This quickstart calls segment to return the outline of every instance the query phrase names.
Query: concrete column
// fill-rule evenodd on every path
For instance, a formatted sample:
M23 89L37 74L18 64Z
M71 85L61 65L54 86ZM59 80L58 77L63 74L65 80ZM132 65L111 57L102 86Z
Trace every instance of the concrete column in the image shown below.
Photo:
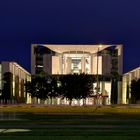
M82 73L86 72L85 71L85 60L84 55L81 60Z
M59 58L60 71L60 74L63 74L63 55L60 55Z
M90 65L90 70L91 70L90 74L93 74L93 54L91 54L91 58Z
M71 72L71 59L72 58L68 57L66 62L67 64L66 70L66 74L70 74Z
M122 81L118 81L118 104L121 104L122 102Z
M31 47L31 74L33 74L34 76L35 72L35 56L36 58L35 49L36 45L34 44L32 44Z
M101 92L104 96L105 90L105 81L101 81Z

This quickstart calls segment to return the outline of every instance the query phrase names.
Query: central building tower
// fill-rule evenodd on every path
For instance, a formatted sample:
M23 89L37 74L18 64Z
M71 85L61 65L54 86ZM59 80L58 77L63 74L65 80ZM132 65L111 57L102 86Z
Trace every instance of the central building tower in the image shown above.
M32 75L37 75L43 72L47 73L49 75L59 75L74 74L78 74L83 73L93 76L91 77L96 77L97 81L97 82L93 83L94 91L95 87L99 84L100 90L100 94L105 95L107 95L109 100L108 102L110 103L112 85L111 82L113 74L117 74L119 78L120 77L122 76L123 66L123 47L121 44L105 45L83 45L55 44L32 44L31 49L31 71ZM122 97L121 79L119 79L117 93L118 91L118 103L121 103Z

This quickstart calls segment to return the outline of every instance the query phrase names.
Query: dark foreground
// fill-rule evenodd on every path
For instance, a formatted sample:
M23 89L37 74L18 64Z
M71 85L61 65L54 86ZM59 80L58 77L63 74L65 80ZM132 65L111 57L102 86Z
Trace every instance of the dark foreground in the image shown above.
M37 113L2 113L1 111L0 120L0 139L3 140L12 140L10 139L17 140L94 140L129 140L139 140L140 138L140 115L138 114L124 114L120 113L114 114L104 114L100 113L86 114L59 114Z

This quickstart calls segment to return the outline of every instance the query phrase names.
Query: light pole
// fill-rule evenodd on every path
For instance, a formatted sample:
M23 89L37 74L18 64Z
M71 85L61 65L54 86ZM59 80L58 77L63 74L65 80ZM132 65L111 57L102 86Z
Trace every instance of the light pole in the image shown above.
M98 96L100 87L99 84L99 71L98 73L99 65L98 67L99 63L99 52L101 47L102 49L102 45L99 45L97 49L97 79L96 83L97 81L96 89L96 93Z

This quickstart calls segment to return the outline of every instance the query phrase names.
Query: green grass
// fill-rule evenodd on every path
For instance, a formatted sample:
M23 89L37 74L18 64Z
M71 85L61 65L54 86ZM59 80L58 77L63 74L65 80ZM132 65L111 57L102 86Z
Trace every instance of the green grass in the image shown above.
M132 139L139 140L140 138L140 110L139 106L115 106L93 107L71 107L65 106L64 108L59 106L58 107L54 106L49 107L47 106L1 106L0 109L1 113L2 111L9 115L13 112L17 112L13 115L19 119L17 120L0 120L0 129L6 129L4 130L15 129L28 129L32 131L26 132L16 132L6 133L0 132L0 139L3 140L12 140L10 139L19 140L76 140L130 140L134 140Z
M29 136L21 136L23 137L19 136L12 137L13 140L139 140L139 137L135 136L137 137L129 136L130 137L126 136L103 136L105 137L99 136L85 136L87 137L81 136L71 136L67 137L63 136L35 136L37 137ZM3 136L5 137L0 137L2 140L11 140L11 137Z

